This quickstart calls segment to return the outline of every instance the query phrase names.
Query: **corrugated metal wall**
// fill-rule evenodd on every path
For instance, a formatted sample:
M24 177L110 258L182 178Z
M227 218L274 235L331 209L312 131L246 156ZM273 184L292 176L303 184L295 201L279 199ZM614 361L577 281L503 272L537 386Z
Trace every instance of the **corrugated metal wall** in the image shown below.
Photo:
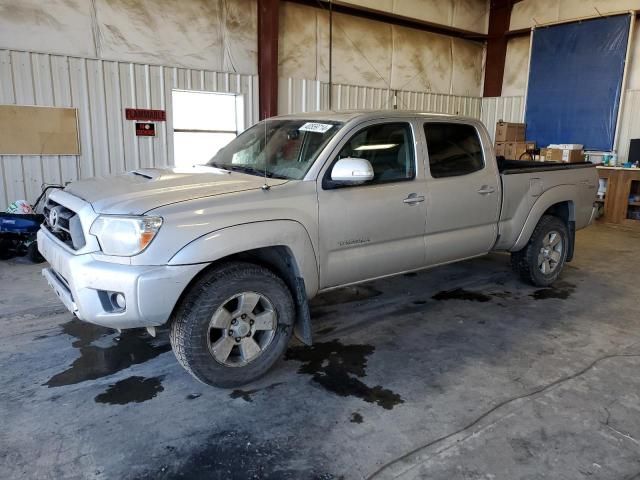
M428 112L457 114L477 118L481 117L481 98L423 92L397 91L397 96L395 90L349 85L338 85L333 85L332 106L334 110L373 109L394 109L394 99L398 109L419 110ZM329 109L329 85L320 81L288 78L281 78L279 82L279 113L284 114L316 111Z
M497 122L501 120L508 122L524 122L524 97L517 97L488 97L482 98L481 115L481 119L488 131L493 142L495 139L495 127Z
M258 120L258 81L256 75L244 75L153 65L148 65L6 50L0 50L0 104L8 104L74 107L78 109L81 156L0 156L0 211L4 210L8 202L18 199L35 200L43 183L62 183L81 178L120 173L140 167L165 166L173 163L171 89L181 89L237 93L245 95L245 122L248 127ZM153 138L135 137L134 122L124 120L124 109L129 107L163 109L167 110L167 122L156 122L157 136Z

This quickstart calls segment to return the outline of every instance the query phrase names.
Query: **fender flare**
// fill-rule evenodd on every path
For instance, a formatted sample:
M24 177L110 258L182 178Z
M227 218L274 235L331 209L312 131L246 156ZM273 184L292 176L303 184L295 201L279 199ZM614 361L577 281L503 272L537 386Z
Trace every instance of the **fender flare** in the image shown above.
M261 248L281 246L288 248L291 253L297 269L297 274L304 280L307 298L312 298L317 293L319 284L317 259L310 236L302 224L292 220L270 220L248 223L227 227L207 233L192 241L177 252L169 261L168 265L180 265L204 263L211 263L229 256Z
M518 251L525 247L529 240L534 230L541 218L548 209L554 205L565 202L569 204L569 220L568 229L570 223L575 220L575 213L573 209L574 199L578 198L578 190L576 185L560 185L551 188L543 193L534 203L526 219L522 229L510 251Z
M301 341L308 345L312 344L311 320L308 300L315 296L319 288L318 263L310 236L302 224L292 220L269 220L236 225L210 232L192 241L176 253L169 261L169 265L177 265L211 263L236 254L247 253L260 249L272 247L285 248L292 268L286 270L291 273L285 279L289 286L296 306L296 324L293 331Z

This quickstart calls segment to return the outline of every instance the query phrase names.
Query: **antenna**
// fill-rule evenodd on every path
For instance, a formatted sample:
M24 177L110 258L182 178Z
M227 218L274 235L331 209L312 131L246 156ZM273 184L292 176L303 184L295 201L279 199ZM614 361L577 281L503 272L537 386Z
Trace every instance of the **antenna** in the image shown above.
M332 110L332 35L333 25L332 16L333 10L332 5L333 7L333 0L329 0L329 73L328 71L329 77L329 110Z

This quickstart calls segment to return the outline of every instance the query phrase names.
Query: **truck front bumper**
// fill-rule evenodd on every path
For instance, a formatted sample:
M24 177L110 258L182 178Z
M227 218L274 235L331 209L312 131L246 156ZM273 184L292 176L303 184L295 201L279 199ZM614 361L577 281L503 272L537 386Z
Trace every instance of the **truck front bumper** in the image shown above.
M48 231L41 229L37 235L39 251L51 266L42 270L43 275L67 309L81 320L108 327L119 329L158 326L166 322L184 289L199 271L207 265L147 266L124 265L97 260L92 253L76 255L57 241ZM117 294L123 294L126 305L122 309L113 300Z

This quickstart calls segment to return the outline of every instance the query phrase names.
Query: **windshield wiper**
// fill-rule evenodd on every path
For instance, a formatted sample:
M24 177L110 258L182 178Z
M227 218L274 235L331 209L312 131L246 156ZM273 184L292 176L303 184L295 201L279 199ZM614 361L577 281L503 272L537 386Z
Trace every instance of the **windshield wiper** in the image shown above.
M289 177L274 174L274 173L253 167L240 165L228 165L223 168L231 170L258 176L265 176L269 178L287 179Z
M215 168L216 168L227 171L231 171L230 170L227 166L217 163L214 163L210 162L204 165Z

